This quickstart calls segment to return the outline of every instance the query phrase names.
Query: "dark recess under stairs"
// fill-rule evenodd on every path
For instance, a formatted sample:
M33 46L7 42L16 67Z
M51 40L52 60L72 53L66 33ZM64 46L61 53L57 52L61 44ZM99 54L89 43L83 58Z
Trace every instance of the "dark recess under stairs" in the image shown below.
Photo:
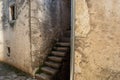
M35 75L37 76L35 76L37 80L71 80L69 79L70 77L70 30L68 30L64 32L64 36L57 42L56 43L51 52L47 57L45 61L44 62L43 66L40 68L40 72Z

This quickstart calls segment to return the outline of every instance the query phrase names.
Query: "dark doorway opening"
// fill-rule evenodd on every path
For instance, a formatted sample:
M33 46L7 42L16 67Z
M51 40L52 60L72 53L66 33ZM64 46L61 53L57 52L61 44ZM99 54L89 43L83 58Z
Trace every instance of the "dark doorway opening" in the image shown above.
M65 56L63 61L62 64L62 65L59 72L57 73L53 80L70 80L70 65L71 61L70 63L71 59L70 60L71 56L71 51L70 53L71 49L71 45L70 44L69 49L67 52L66 56ZM67 28L65 25L66 29L63 33L63 37L67 37L65 38L70 40L64 40L65 42L69 41L71 44L71 39L70 41L71 37L71 0L64 0L65 4L65 5L67 8L65 9L69 9L63 12L64 15L62 16L63 18L63 25L65 21L67 24Z
M51 52L47 55L45 61L44 59L43 65L39 66L39 70L36 73L36 79L41 80L70 80L70 65L71 57L70 59L71 55L71 0L60 0L59 7L60 5L60 16L58 16L60 20L61 34L59 37L59 40L58 38L52 48ZM53 19L54 21L54 18Z

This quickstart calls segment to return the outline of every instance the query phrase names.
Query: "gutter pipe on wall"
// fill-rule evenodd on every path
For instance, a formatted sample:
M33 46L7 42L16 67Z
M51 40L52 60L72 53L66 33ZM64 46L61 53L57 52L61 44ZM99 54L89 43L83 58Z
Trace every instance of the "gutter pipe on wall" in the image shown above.
M75 62L74 64L75 60L74 47L74 35L75 37L74 33L76 32L74 32L75 18L75 0L71 0L71 50L70 63L70 80L74 80L74 68Z
M31 68L32 66L32 49L31 36L31 0L27 0L29 1L29 34L30 46L30 51L31 63Z

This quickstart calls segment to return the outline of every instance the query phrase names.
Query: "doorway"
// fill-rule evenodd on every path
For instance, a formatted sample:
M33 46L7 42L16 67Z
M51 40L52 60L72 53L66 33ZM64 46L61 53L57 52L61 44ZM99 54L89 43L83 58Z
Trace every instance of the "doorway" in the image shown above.
M51 51L46 57L44 61L42 66L40 66L38 71L36 73L36 78L39 80L70 80L70 71L71 71L70 69L71 65L70 67L71 55L71 0L60 0L57 5L58 5L60 10L59 12L60 12L58 17L59 19L60 24L59 24L60 26L59 27L61 31L60 34L61 34L55 42L51 49ZM52 25L55 25L54 21L57 19L54 18L55 16L56 15L52 16L52 20L54 24ZM53 7L53 5L49 5L51 6ZM54 0L53 2L55 3ZM52 8L53 9L54 11L54 8ZM52 15L54 14L53 12Z
M71 42L71 31L72 33L71 28L71 0L64 0L65 3L64 3L67 8L66 9L68 10L61 10L65 12L61 12L63 13L62 17L62 21L63 23L62 23L64 27L64 25L65 23L66 31L65 29L63 33L63 37L67 37L65 38L67 39L61 40L67 42L68 40L70 44ZM70 80L70 75L71 69L70 71L71 65L69 64L71 64L70 60L71 62L71 44L68 48L68 50L66 56L65 56L63 61L62 64L62 65L59 72L57 73L53 80ZM67 28L66 26L67 24Z

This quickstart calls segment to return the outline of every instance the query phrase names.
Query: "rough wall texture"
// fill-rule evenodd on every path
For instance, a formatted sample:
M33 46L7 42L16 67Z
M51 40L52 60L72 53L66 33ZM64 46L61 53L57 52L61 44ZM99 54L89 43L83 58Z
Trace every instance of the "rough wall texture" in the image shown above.
M67 29L68 28L70 24L70 20L69 15L70 17L70 12L68 1L60 0L0 0L0 24L0 60L4 62L8 63L32 75L34 75L35 72L43 62L45 58L52 48L52 47L54 44L54 42L58 40L60 36L64 35L63 34L63 31ZM16 6L16 19L15 21L11 21L9 20L10 14L10 5L14 4L15 2ZM10 50L10 54L9 52Z
M3 4L2 0L1 2L0 0L0 7L1 5L0 9L0 13L1 11L0 16L0 50L1 48L0 53L4 53L2 52L4 51L3 46L3 41L4 43L3 35L3 31L2 26L3 22L2 24L2 19L3 13L2 15L3 11L3 8L2 10ZM4 56L1 54L0 54L0 56Z
M75 36L75 80L120 80L120 39L120 22L120 9L119 11L120 5L120 1L118 0L76 0L76 17Z
M8 63L15 66L15 67L19 68L24 71L27 72L32 73L31 62L30 51L30 47L29 30L29 9L28 0L15 0L17 1L11 0L1 0L1 3L0 8L2 9L0 9L2 13L0 13L1 14L0 23L1 23L0 26L1 32L0 36L2 40L0 41L1 43L0 48L1 46L0 51L0 60L4 62ZM9 11L10 5L14 3L15 1L16 3L16 16L17 18L14 23L11 23L9 19L10 12ZM9 51L9 50L10 50L10 54ZM7 49L9 48L11 49Z
M39 67L43 63L44 59L46 56L51 51L53 44L54 46L55 41L57 41L58 40L60 36L62 36L63 31L68 28L70 19L69 18L69 14L70 16L69 9L68 11L69 7L67 1L59 0L31 0L31 37L32 53L32 66L33 70L35 70L36 71ZM65 12L64 11L65 9L67 11ZM67 15L66 17L65 13L67 14ZM63 23L64 21L64 25Z

